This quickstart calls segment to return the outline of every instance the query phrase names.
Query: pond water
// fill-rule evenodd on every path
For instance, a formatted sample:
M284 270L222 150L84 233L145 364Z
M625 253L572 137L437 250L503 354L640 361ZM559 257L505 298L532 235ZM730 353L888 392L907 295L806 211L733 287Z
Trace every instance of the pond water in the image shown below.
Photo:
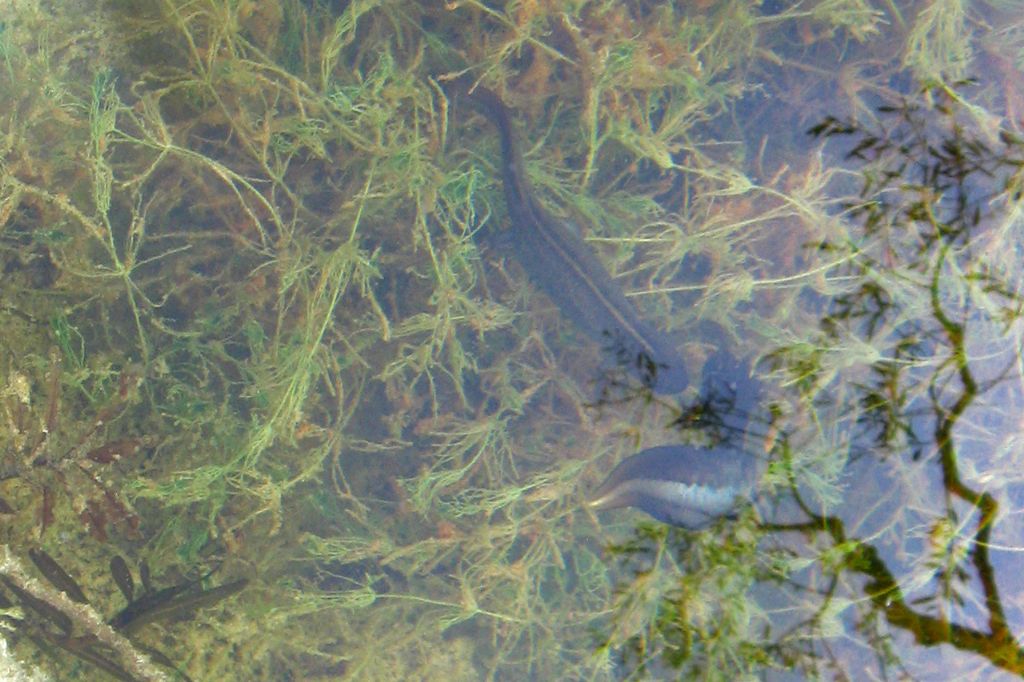
M0 571L10 654L49 679L174 679L274 680L1009 679L1024 674L1024 442L1021 438L1024 310L1024 20L1014 0L862 0L634 2L160 1L92 7L11 0L0 19L0 457L0 511L7 520Z

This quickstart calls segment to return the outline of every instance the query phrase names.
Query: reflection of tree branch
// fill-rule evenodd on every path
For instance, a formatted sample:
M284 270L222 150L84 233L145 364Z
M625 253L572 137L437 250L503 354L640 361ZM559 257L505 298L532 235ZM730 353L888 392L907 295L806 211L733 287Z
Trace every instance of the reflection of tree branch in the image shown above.
M975 507L979 513L977 528L972 538L971 557L983 589L988 618L988 633L954 623L945 617L922 614L911 608L903 598L899 584L875 548L865 541L848 539L841 518L815 514L792 486L796 502L809 520L798 524L766 524L768 530L815 532L823 530L829 534L835 546L850 546L844 564L847 569L860 573L870 579L865 588L865 593L890 624L910 632L918 643L928 646L945 643L982 656L999 667L1018 674L1024 673L1024 650L1009 629L988 551L992 524L998 513L998 503L989 493L971 490L960 477L953 431L957 422L978 395L978 386L967 360L963 325L950 319L942 307L939 294L939 278L945 253L944 249L933 273L931 288L932 312L946 335L963 389L959 397L951 407L945 408L933 396L933 406L936 416L935 436L945 490Z
M883 667L900 660L892 640L903 629L922 646L947 644L1018 675L1024 675L1024 646L1010 630L991 558L990 540L1001 507L994 496L968 477L965 427L983 409L987 392L1004 382L1020 361L1019 353L1000 370L997 352L970 357L968 339L993 344L1024 316L1018 265L1010 252L996 254L998 261L986 265L985 256L1001 248L999 224L993 218L1003 196L1016 194L1024 158L1024 140L1002 136L1002 149L991 150L961 121L959 99L942 92L931 94L931 107L910 103L886 112L896 118L895 126L875 133L830 118L812 132L823 137L854 136L851 156L867 162L862 192L847 214L862 223L862 235L821 242L820 248L850 255L848 289L831 300L818 340L774 349L764 357L786 373L804 405L836 411L812 413L810 417L837 416L837 432L849 444L849 453L869 452L897 465L927 452L940 468L943 489L923 525L917 503L925 490L910 490L903 509L890 509L888 497L854 511L858 537L848 538L843 517L829 515L802 499L800 494L830 492L815 470L799 480L792 466L788 486L799 510L796 523L760 523L761 532L801 532L818 558L808 575L830 579L826 590L819 591L793 581L787 570L754 574L757 581L792 585L811 596L805 616L781 634L769 627L756 649L788 668L831 658L828 642L851 598L859 607L856 624ZM716 638L688 620L686 591L682 587L661 597L658 630L666 664L679 666L679 649L696 660L693 643ZM913 560L921 569L904 578L898 559L886 564L888 547L866 528L879 520L877 514L894 514L894 523L912 528L930 524L931 549ZM673 425L706 430L715 443L731 406L706 384L698 401ZM833 360L851 346L850 340L871 345L872 354L847 377L844 363ZM784 470L802 426L792 419L774 441ZM769 554L764 566L779 565L801 571L809 564ZM636 635L634 655L642 667L653 645ZM854 595L836 594L853 576ZM745 421L739 421L739 437L750 436ZM918 591L928 579L934 581L920 600ZM822 639L801 635L800 631L823 633ZM969 616L961 607L970 599Z
M1024 650L1007 629L997 593L986 590L986 604L993 600L998 608L990 609L990 632L985 632L953 623L944 618L931 616L914 611L903 598L898 582L873 546L860 540L850 540L846 536L842 520L836 517L815 515L801 500L800 505L810 518L805 522L794 524L768 524L766 529L780 531L827 532L836 546L846 545L850 547L844 566L871 579L865 587L865 593L879 611L884 614L888 623L911 633L919 644L930 646L944 643L980 655L999 667L1018 674L1024 673ZM992 578L991 566L987 566L988 578ZM995 623L996 612L1001 622Z
M840 518L816 515L792 489L808 521L773 528L827 533L836 546L848 549L843 567L869 577L865 593L890 624L910 631L921 645L946 643L982 656L1001 668L1024 674L1024 651L1009 629L989 551L989 540L1000 506L990 493L973 489L961 478L954 430L979 396L1006 376L979 385L969 361L964 321L967 311L953 315L943 307L943 278L951 271L965 270L964 282L973 282L981 294L1010 302L1001 315L1003 323L1017 320L1024 306L1016 288L972 256L978 231L985 226L995 196L1015 186L1008 178L1002 188L992 189L1002 173L1016 177L1021 164L1022 140L1002 135L1002 149L992 150L961 122L959 97L941 87L930 93L935 106L925 107L912 103L887 111L897 119L893 128L872 133L856 124L827 119L810 132L821 137L856 136L848 156L873 165L865 170L861 201L851 207L853 214L863 219L864 236L880 238L886 249L879 256L866 252L854 268L861 286L837 298L822 327L837 340L858 324L869 340L879 336L890 357L871 365L876 381L863 388L862 404L868 409L861 420L877 449L912 446L916 457L923 445L910 412L912 386L901 386L901 370L907 361L924 360L942 353L942 360L927 383L932 435L946 495L947 520L955 519L954 501L960 499L979 513L973 533L968 532L970 562L979 577L987 618L987 632L955 624L945 611L933 616L915 611L905 602L898 583L874 545L860 540L848 540ZM926 295L932 320L926 323L912 309L904 308L885 282L906 277L919 272L924 278L903 279ZM967 576L956 557L953 576ZM903 377L910 383L922 379L912 375ZM897 436L905 435L910 443L898 443ZM931 113L940 114L937 127Z
M998 502L987 492L975 492L960 479L953 436L953 427L977 395L978 387L969 366L964 340L963 325L952 320L947 316L942 306L939 294L939 278L946 252L943 247L933 275L931 286L931 303L933 315L945 331L963 388L960 398L945 415L941 406L936 401L935 412L941 417L937 420L935 434L945 489L978 509L980 515L971 549L971 556L983 588L986 607L989 613L990 636L998 641L1016 642L1008 629L988 551L991 528L998 511Z

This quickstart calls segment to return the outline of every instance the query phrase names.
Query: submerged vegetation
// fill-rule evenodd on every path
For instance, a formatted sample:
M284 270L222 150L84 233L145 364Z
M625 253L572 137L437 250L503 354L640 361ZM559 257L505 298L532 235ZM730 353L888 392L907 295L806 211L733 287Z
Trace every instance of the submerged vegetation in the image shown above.
M856 224L849 234L814 245L820 252L847 256L836 277L844 283L822 318L813 353L801 345L779 346L765 357L780 377L791 376L801 397L819 414L849 413L841 440L846 457L845 501L815 499L821 492L798 467L806 467L807 432L785 429L772 440L780 489L757 529L734 528L736 542L762 532L761 545L745 548L690 543L662 527L643 527L631 541L610 550L637 578L623 585L621 619L637 601L651 609L650 630L626 640L627 663L636 674L678 667L687 679L706 670L738 666L728 658L744 652L739 670L752 673L767 666L796 669L816 680L844 657L833 640L842 627L870 635L881 672L905 667L907 639L930 648L944 643L970 655L962 660L966 671L986 662L1016 675L1024 674L1024 643L1015 635L1019 593L1002 587L1018 569L1000 554L1020 548L1020 501L1009 486L1019 480L1014 457L1022 378L1019 336L1024 328L1024 297L1013 231L1024 178L1024 139L1006 131L990 142L964 99L974 86L962 83L956 88L937 84L898 106L882 107L877 127L829 117L810 131L836 142L849 138L847 157L863 164L861 194L845 208ZM838 385L828 356L854 338L870 344L875 356L854 381ZM768 589L776 602L786 593L791 614L751 613L745 598ZM708 560L713 556L724 573L708 580ZM668 564L680 575L668 580L654 568ZM709 587L727 606L709 610ZM828 388L845 385L843 399L831 399ZM893 544L892 533L906 538L906 544ZM663 584L656 590L649 584L656 575Z
M957 473L972 407L1021 380L999 344L1019 333L1019 265L1004 244L1016 245L1019 145L1006 135L1000 149L996 113L1020 106L1020 23L966 44L952 38L976 27L960 2L824 0L801 3L489 2L114 0L98 12L12 0L0 30L0 495L5 522L4 619L19 658L85 679L97 668L130 678L180 674L195 679L608 679L666 666L712 677L773 667L813 671L856 661L837 635L877 648L880 666L903 664L889 626L927 644L946 641L1010 669L1016 658L962 642L1006 635L1010 618L986 583L984 546L1021 544L998 512L1013 505ZM497 139L480 117L446 98L443 82L464 73L495 89L516 113L529 175L550 212L575 224L648 319L676 340L694 378L714 365L716 351L753 362L764 390L742 438L767 461L763 499L801 500L772 518L764 508L695 535L634 522L629 514L597 518L580 505L614 463L644 447L703 438L699 387L676 399L599 393L600 350L572 327L506 255ZM885 505L871 529L839 516L845 466L882 456L904 492L936 457L949 493L941 520L919 525ZM881 103L932 134L931 112L945 113L951 137L859 137L863 170L808 144L803 131L831 115L819 132L842 136L875 129ZM876 543L905 531L928 545L907 570L918 590L936 575L942 588L920 612L870 566ZM32 598L62 602L46 584L34 598L24 559L48 555L47 581L71 597L65 575L90 599L72 627ZM951 604L972 603L961 580L971 565L980 573L990 629L962 627ZM971 471L1007 477L1021 458L1009 437ZM134 594L120 556L182 588ZM937 84L929 109L903 109L897 89L927 77ZM904 149L940 155L918 177L892 159ZM988 65L1001 81L955 90L953 81ZM796 610L765 586L793 585L806 577ZM121 656L132 650L161 667L134 672ZM145 627L128 627L126 601L147 617ZM784 629L780 613L807 616Z

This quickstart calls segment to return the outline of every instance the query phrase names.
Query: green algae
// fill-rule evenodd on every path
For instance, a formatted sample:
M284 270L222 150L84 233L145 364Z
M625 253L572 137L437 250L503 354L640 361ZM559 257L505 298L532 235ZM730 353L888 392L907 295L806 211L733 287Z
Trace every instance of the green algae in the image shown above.
M662 428L679 416L679 405L644 400L594 408L589 380L599 357L500 252L504 210L497 181L497 146L489 127L445 99L439 80L465 69L500 91L519 116L529 175L554 213L572 218L646 315L677 337L695 376L714 344L690 331L713 321L736 356L765 355L774 362L779 439L766 486L803 485L825 516L843 497L839 481L848 453L843 408L815 405L825 389L857 405L857 394L830 382L878 366L879 346L852 332L817 335L819 312L805 302L847 291L853 227L840 216L856 174L806 151L803 132L827 113L869 112L885 100L892 68L953 81L971 57L949 32L967 20L944 3L917 3L918 12L860 0L816 2L772 14L752 3L561 3L243 2L165 0L111 5L87 17L20 2L0 33L2 126L0 137L0 252L3 264L3 496L17 512L6 542L27 552L29 539L84 548L57 560L89 589L113 591L106 568L112 553L146 559L159 574L222 562L221 575L250 577L248 590L199 614L201 620L140 628L140 645L171 641L165 653L195 679L431 679L443 668L457 678L607 679L656 661L702 676L752 674L766 667L813 669L811 654L768 641L769 613L748 594L757 583L782 580L805 560L839 571L865 552L862 544L795 558L758 549L762 530L753 517L695 538L648 526L627 542L628 526L603 526L578 505L615 461L643 446L687 436ZM140 441L140 453L112 464L80 466L88 451L127 439ZM793 62L816 67L834 52L835 39L858 68L793 72ZM814 620L831 637L846 608L838 598ZM792 100L786 119L761 96ZM608 543L643 564L637 566L598 549Z

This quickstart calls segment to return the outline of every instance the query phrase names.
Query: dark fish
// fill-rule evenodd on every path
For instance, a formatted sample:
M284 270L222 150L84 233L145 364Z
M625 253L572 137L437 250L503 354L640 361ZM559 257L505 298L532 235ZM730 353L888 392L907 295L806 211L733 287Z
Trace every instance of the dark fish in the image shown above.
M148 564L145 560L142 560L139 565L139 575L143 590L146 593L150 593L154 591L151 581L150 570Z
M44 550L37 548L33 548L28 551L30 559L53 586L62 591L72 600L81 604L87 604L88 601L78 583Z
M651 447L625 459L615 468L586 504L597 511L631 506L642 510L662 522L690 529L703 528L718 518L733 514L742 500L749 499L756 474L756 461L749 454L730 448L704 448L680 445Z
M55 625L66 635L70 635L73 625L70 617L62 611L42 599L38 598L24 590L8 578L0 576L0 579L8 590L16 596L23 607L34 612Z
M119 555L115 555L111 558L110 565L111 574L117 586L125 598L127 602L131 603L134 598L135 583L130 570L124 558Z
M248 585L249 580L244 578L209 589L201 589L200 584L201 580L190 581L143 596L130 604L109 621L110 625L125 634L131 634L144 625L156 620L188 614L200 608L212 605L241 591Z
M681 391L689 384L684 362L672 343L642 320L636 308L624 295L594 253L573 229L547 212L536 199L526 176L520 151L515 141L509 110L494 92L461 79L450 84L452 91L466 96L480 108L496 126L501 137L503 186L512 227L512 241L518 260L533 282L557 304L563 313L588 335L603 345L621 366L657 393L672 394Z
M129 634L137 628L158 618L160 614L166 611L169 605L190 591L199 591L200 580L193 580L154 592L145 594L130 603L109 621L109 625L118 630Z

